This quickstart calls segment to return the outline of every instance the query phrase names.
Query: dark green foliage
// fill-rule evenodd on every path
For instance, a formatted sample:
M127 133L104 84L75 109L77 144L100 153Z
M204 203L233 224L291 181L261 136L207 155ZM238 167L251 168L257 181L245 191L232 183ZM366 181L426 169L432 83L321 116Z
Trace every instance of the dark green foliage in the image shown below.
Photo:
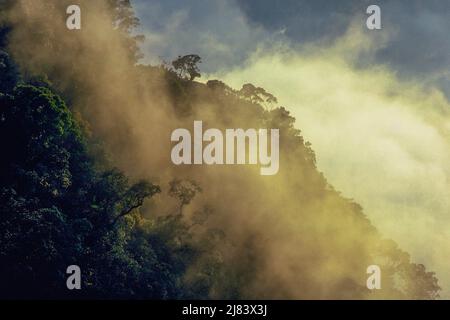
M80 122L91 119L75 120L74 114L54 91L47 77L57 82L60 78L74 80L65 74L76 71L76 63L71 68L51 69L37 79L21 78L9 55L2 49L6 43L8 28L0 26L0 168L0 298L118 298L157 299L180 298L275 298L273 290L279 284L276 279L263 288L262 294L252 290L251 284L260 283L260 270L267 262L265 247L272 240L265 237L265 230L247 231L237 246L218 225L208 226L208 219L218 207L203 206L186 219L184 210L202 189L195 181L174 178L166 191L176 205L159 217L143 218L138 211L145 201L161 191L159 187L146 181L131 182L119 171L102 162L101 142L93 148L93 140L86 141ZM111 32L120 32L125 47L129 49L131 66L148 82L136 83L140 90L161 90L161 83L166 84L176 118L189 120L198 105L208 105L208 112L220 115L221 125L228 127L263 127L280 129L281 151L286 162L280 172L288 173L292 181L285 193L294 191L303 218L308 219L308 211L316 216L308 224L316 227L313 231L298 229L300 235L304 234L302 245L316 258L324 255L315 240L328 236L336 242L344 232L337 223L329 223L332 214L341 217L342 225L353 220L362 221L354 231L370 234L376 233L359 206L341 197L316 168L315 154L294 125L295 120L284 107L275 108L276 98L262 88L247 83L239 90L234 90L221 81L213 80L204 85L193 81L201 75L197 64L202 61L196 54L180 57L168 68L133 66L139 57L139 37L130 36L130 32L138 23L129 0L108 0L114 22ZM387 262L385 287L394 292L393 297L437 298L439 290L436 277L422 266L410 263L410 258L393 243L383 243L377 238L380 259ZM329 292L330 297L363 297L365 288L351 279L343 279ZM72 264L80 265L82 272L82 291L72 292L66 289L66 267ZM69 81L69 88L63 90L66 101L83 94L80 83ZM303 210L310 203L332 201L337 211ZM332 245L329 252L338 256L335 261L347 258L338 245ZM402 293L393 285L396 277L406 282ZM297 273L305 273L303 261L298 261ZM305 282L310 291L320 286L313 282ZM14 2L9 0L0 0L0 8ZM88 149L95 149L95 161ZM56 45L54 53L65 49ZM359 242L355 235L350 241Z
M179 298L185 296L182 279L187 267L188 257L194 251L187 243L178 248L174 231L184 228L180 219L149 220L141 218L138 211L146 199L159 192L159 187L146 181L141 181L131 184L123 174L115 169L100 171L96 168L105 166L94 162L88 152L88 146L78 122L61 98L53 92L46 75L29 79L24 83L13 61L5 50L9 28L0 25L0 147L2 152L0 166L0 298L149 298L158 299ZM129 49L132 61L137 61L139 54L138 42L141 37L130 37L128 32L138 24L128 0L110 0L111 9L114 13L116 30L123 33L123 39ZM66 286L67 268L71 264L79 265L82 271L82 291L69 291ZM14 2L1 0L0 5L3 10ZM98 155L100 147L96 147L96 158L103 158ZM170 231L165 228L170 220Z
M0 93L7 93L11 92L17 83L19 79L19 74L17 69L15 65L9 56L7 52L1 50L1 36L2 30L0 27Z
M17 86L11 93L0 95L0 146L3 151L0 169L0 218L0 298L61 298L76 294L67 290L65 284L67 265L76 264L83 269L83 289L78 297L141 298L175 298L180 296L180 279L185 267L174 267L172 254L168 246L156 237L153 229L144 226L149 223L141 220L136 211L143 203L145 199L159 192L159 187L144 181L131 185L123 175L116 170L97 172L87 153L82 133L63 101L48 88L23 84Z

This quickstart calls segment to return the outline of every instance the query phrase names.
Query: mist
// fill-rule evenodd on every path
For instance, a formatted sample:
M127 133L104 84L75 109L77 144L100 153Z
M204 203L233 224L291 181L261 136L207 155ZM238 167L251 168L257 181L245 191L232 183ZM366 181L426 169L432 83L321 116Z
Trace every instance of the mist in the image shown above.
M380 222L380 216L387 217L396 207L377 207L378 187L371 179L373 172L366 166L358 176L350 172L346 160L356 158L355 144L363 145L367 142L347 138L355 132L354 122L358 122L362 133L371 121L372 111L379 118L391 119L390 109L410 117L407 127L411 123L442 151L437 161L441 165L448 159L447 146L441 131L449 127L447 122L436 130L431 116L424 121L419 111L410 112L402 104L417 101L417 109L423 103L446 102L438 92L426 99L414 86L399 84L383 70L375 72L376 79L372 79L372 72L355 72L337 57L290 57L285 63L272 56L268 58L257 56L247 69L234 71L219 77L236 87L248 76L248 81L263 85L281 98L283 103L293 106L298 125L312 143L312 148L292 125L293 119L285 109L265 110L261 107L231 98L219 99L203 85L195 82L187 84L181 100L175 96L173 85L165 76L147 66L137 66L126 30L112 29L114 18L105 1L80 1L83 17L83 29L74 33L65 28L65 10L70 1L18 0L8 17L13 27L9 40L9 47L22 72L31 76L44 76L60 92L80 119L90 139L101 141L110 165L117 167L133 179L145 178L161 186L163 193L148 201L141 211L147 217L169 214L181 205L169 193L170 182L175 178L195 181L202 189L188 205L182 206L180 211L186 221L193 221L200 212L210 212L204 227L224 236L214 243L214 251L227 267L209 292L212 298L225 296L227 282L232 278L242 282L240 296L246 298L366 298L390 298L415 296L407 291L403 293L389 277L397 274L412 287L415 278L394 268L381 291L374 293L366 289L366 268L373 264L385 265L385 258L392 258L398 247L388 241L384 241L356 203L341 196L317 169L313 149L317 151L319 167L338 188L380 215L371 214L377 225L386 229L389 224ZM171 133L178 128L188 128L200 118L206 128L271 128L273 123L280 126L280 155L279 172L272 176L261 176L256 166L175 166L171 161ZM385 162L401 170L402 152L394 144L394 153L385 154L391 159ZM357 83L370 93L380 78L388 82L368 97L360 92L353 96ZM336 124L333 111L339 115L337 108L347 113L341 115L345 132L323 128ZM207 257L200 257L187 274L186 281L198 274ZM281 70L279 79L276 72L263 84L262 69L267 61L275 71ZM408 91L408 97L392 95L390 83ZM381 161L368 153L363 153L362 159L374 166ZM360 179L367 177L367 188L361 188L359 181L347 180L352 175ZM365 99L362 116L354 112L360 106L355 99ZM386 98L393 102L390 108L376 109L377 104L385 105ZM369 134L369 145L376 150L378 140ZM405 176L416 172L416 165L406 167ZM393 127L388 124L374 131L380 134ZM293 66L303 68L299 74L287 71ZM408 250L417 251L415 246L400 241ZM203 237L205 228L194 232L194 237ZM302 89L295 95L288 92L289 88ZM318 102L319 113L309 107ZM439 180L442 187L448 186L448 181ZM361 193L353 193L356 184ZM448 174L448 167L437 168L442 170ZM362 75L366 81L354 80ZM329 158L339 154L335 161ZM433 266L439 266L432 257Z
M444 289L442 295L448 298L450 286L447 257L450 252L448 232L450 200L450 104L443 91L412 77L409 81L402 79L387 65L373 64L362 69L355 62L354 57L370 53L375 56L387 38L374 41L351 25L346 34L327 47L317 45L293 46L284 45L280 50L257 52L249 58L246 66L208 76L212 78L218 77L236 88L249 81L271 90L279 99L281 104L290 106L298 127L302 129L305 137L310 140L317 155L318 167L335 187L346 196L354 199L364 207L366 214L383 235L393 239L411 254L414 261L425 264L436 271ZM270 77L265 76L270 68Z

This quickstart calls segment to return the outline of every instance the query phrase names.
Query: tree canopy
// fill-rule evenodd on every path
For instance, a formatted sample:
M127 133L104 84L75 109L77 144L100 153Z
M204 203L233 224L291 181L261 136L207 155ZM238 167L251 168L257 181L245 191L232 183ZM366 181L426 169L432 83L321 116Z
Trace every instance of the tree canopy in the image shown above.
M198 64L201 63L201 59L198 55L192 54L190 55L180 56L172 62L172 65L177 74L180 78L187 79L190 81L192 81L196 78L201 76Z
M101 135L90 135L87 128L97 124L88 112L79 117L71 102L77 98L90 107L99 101L84 96L87 86L106 85L94 82L85 84L73 61L65 61L69 66L39 64L37 75L20 69L8 46L8 36L14 26L0 25L0 197L0 298L125 298L148 299L215 298L231 299L248 298L285 298L395 298L436 299L440 290L436 276L422 265L411 262L411 257L392 241L383 239L354 201L345 198L330 185L316 166L315 152L295 126L295 119L286 108L278 106L277 98L263 88L247 83L238 91L218 80L210 80L206 85L195 81L200 75L198 55L179 56L172 64L173 70L155 66L138 66L139 40L130 32L138 23L129 0L104 0L108 4L113 23L108 31L121 33L121 46L127 48L131 63L127 63L127 77L116 82L118 92L136 90L136 95L164 91L168 96L155 95L157 103L170 101L167 111L177 125L189 123L200 114L207 115L211 124L236 127L280 128L280 150L285 161L279 175L268 182L256 178L243 170L229 178L220 171L209 180L202 180L206 174L170 171L168 184L138 178L139 174L128 176L106 160L106 142L97 140ZM384 270L383 290L371 294L364 285L364 275L352 270L362 270L375 260ZM73 264L82 267L82 291L66 289L66 267ZM49 36L52 54L68 49ZM133 141L125 139L125 143L119 144L125 154ZM327 281L315 276L318 269L326 270ZM0 0L0 7L13 4L11 0ZM130 79L138 80L134 86L125 86ZM276 258L286 256L283 266ZM136 128L131 125L126 131L133 133ZM273 270L281 270L287 274L274 274ZM159 108L151 117L161 115ZM216 181L212 186L203 181ZM296 292L288 291L294 284ZM157 212L157 202L162 204Z

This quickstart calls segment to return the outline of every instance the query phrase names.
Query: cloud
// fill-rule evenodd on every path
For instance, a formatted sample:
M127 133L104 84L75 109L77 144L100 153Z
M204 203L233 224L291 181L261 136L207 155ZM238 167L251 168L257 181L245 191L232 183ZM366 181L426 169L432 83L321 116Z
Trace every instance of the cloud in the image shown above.
M323 171L328 180L345 196L353 198L364 207L366 213L374 224L386 236L395 240L412 255L413 259L436 271L443 289L442 296L450 297L450 277L447 271L450 252L450 211L450 103L439 89L425 88L418 80L402 81L389 67L376 64L363 69L355 67L352 58L368 48L373 48L374 44L363 37L358 29L350 28L348 34L337 40L331 47L311 46L303 49L275 48L271 51L259 51L251 57L244 68L238 67L227 72L209 75L209 78L219 78L237 89L246 81L263 87L277 96L281 104L287 106L297 119L297 127L301 128L306 139L310 140L317 155L319 169Z
M150 36L144 51L170 58L180 54L196 52L204 58L203 71L238 88L245 82L253 82L276 94L281 102L294 111L298 126L311 141L318 157L319 166L334 186L363 205L367 214L385 235L396 240L419 261L437 271L446 296L450 296L450 277L446 275L447 257L450 252L450 240L445 231L449 226L449 149L449 105L443 94L450 96L450 39L447 32L450 28L450 3L444 0L399 2L395 1L381 1L383 29L380 33L364 29L366 2L347 0L337 2L296 0L279 2L270 0L243 0L216 2L182 1L155 2L149 8L148 2L136 1L145 32Z
M343 36L356 20L358 28L365 29L366 9L372 2L356 0L329 1L289 0L284 1L266 0L185 1L177 0L160 1L154 0L135 0L134 3L142 22L141 32L148 36L143 49L147 53L144 62L159 63L161 59L170 60L181 54L196 53L203 57L202 70L209 73L222 69L240 65L263 43L268 46L281 41L296 44L320 43L330 45L337 39ZM377 3L382 8L382 20L383 30L379 32L366 31L364 35L376 41L380 33L389 34L389 38L384 46L369 56L362 55L358 57L358 63L364 67L373 63L386 64L402 78L416 77L429 87L438 86L450 98L450 39L447 34L450 27L450 3L446 0L434 0L428 1L414 0L406 2L382 0Z
M159 63L161 59L170 61L180 55L195 53L200 55L203 59L202 70L207 72L236 65L245 60L258 44L270 38L270 34L262 28L248 26L246 17L236 5L231 0L219 1L180 1L176 0L160 1L148 1L138 0L134 2L137 14L140 18L142 25L139 32L144 34L147 39L143 47L146 57L143 62Z
M211 4L213 16L203 10L206 2L192 2L183 6L178 2L170 1L162 3L151 2L139 8L144 30L150 24L148 33L157 53L171 50L204 48L204 60L216 53L215 39L225 46L218 51L233 53L229 61L208 65L215 69L228 68L217 76L237 87L249 80L275 93L296 115L298 124L317 152L319 165L331 182L346 195L363 204L368 215L385 235L393 238L413 254L414 259L437 271L447 294L450 288L449 279L445 271L449 251L448 226L449 142L448 102L439 90L424 89L418 81L402 82L386 67L376 65L358 69L349 61L365 54L368 58L383 46L386 38L372 43L353 27L348 35L331 46L276 45L268 51L267 42L256 37L260 29L251 27L229 2ZM89 120L97 137L101 137L119 167L134 177L158 178L164 187L171 177L193 177L209 189L191 204L189 215L212 204L215 211L212 226L224 227L236 245L230 250L234 266L242 266L241 251L250 240L258 243L261 270L251 285L247 285L249 297L342 297L341 280L348 278L360 283L361 277L356 271L366 267L375 240L368 234L366 222L351 218L347 213L354 212L345 201L330 195L324 197L322 180L314 174L309 175L294 153L284 154L286 159L276 180L264 180L247 168L215 168L208 171L198 167L178 168L170 167L170 133L174 128L188 127L194 119L203 119L217 127L225 127L233 119L233 127L248 126L256 120L230 105L226 114L220 106L197 104L195 118L176 119L164 81L146 82L127 62L127 51L119 34L110 32L111 19L103 13L105 2L84 1L92 13L78 39L67 36L59 21L48 19L50 9L32 10L28 19L19 18L11 40L11 47L18 62L24 70L47 73L62 92L75 90L73 107ZM48 44L35 52L41 41L33 32L38 27L55 32L45 33ZM240 64L234 53L245 56L259 48L244 67L231 67ZM53 46L80 49L67 51L67 55L54 55ZM297 189L298 181L297 171L307 192ZM22 1L26 4L44 5L46 1ZM223 19L216 13L223 4ZM208 42L197 40L206 35L210 37ZM159 213L168 208L158 208Z
M375 53L376 62L387 64L403 78L418 77L424 82L431 86L439 86L450 98L450 39L447 34L450 27L450 2L446 0L438 0L424 1L418 0L404 1L381 0L376 3L381 7L383 28L382 33L389 33L390 37L385 46ZM253 24L271 30L286 29L285 36L295 43L325 42L329 44L345 34L354 21L359 21L359 27L363 30L366 18L365 12L368 5L374 4L370 1L351 0L331 1L287 0L280 3L273 0L235 0ZM361 56L361 64L368 64L367 57ZM366 37L373 37L378 32L366 32Z

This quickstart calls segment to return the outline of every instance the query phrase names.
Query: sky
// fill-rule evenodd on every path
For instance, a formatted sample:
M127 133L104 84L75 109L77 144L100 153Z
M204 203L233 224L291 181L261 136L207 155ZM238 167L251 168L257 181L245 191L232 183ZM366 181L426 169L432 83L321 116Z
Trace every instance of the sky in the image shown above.
M363 206L367 215L384 236L394 239L412 255L413 260L436 272L443 290L442 296L450 299L450 276L448 259L450 252L450 92L450 1L444 0L375 1L381 8L382 30L367 31L365 9L373 2L352 0L329 1L321 0L163 0L134 0L134 4L142 25L138 32L145 35L143 63L158 63L163 60L170 61L180 55L195 53L202 57L202 81L219 78L236 89L248 82L261 86L278 97L279 102L297 118L296 124L316 152L319 170L323 171L329 182L346 197L354 199Z
M333 1L325 0L214 0L210 1L202 0L134 0L134 5L142 23L141 32L147 35L145 46L148 61L157 61L162 58L169 61L179 55L196 53L203 57L204 62L202 70L206 72L215 72L220 69L232 67L243 63L260 46L271 46L279 41L293 45L319 42L325 45L344 35L350 25L356 21L363 29L365 24L365 10L372 1L350 0ZM359 57L358 61L362 66L373 63L387 64L403 77L419 76L424 81L438 85L450 96L450 38L447 33L450 28L450 2L445 0L385 0L376 2L382 9L383 30L377 33L389 33L389 39L373 55ZM367 31L366 36L370 38L379 38L376 32Z

